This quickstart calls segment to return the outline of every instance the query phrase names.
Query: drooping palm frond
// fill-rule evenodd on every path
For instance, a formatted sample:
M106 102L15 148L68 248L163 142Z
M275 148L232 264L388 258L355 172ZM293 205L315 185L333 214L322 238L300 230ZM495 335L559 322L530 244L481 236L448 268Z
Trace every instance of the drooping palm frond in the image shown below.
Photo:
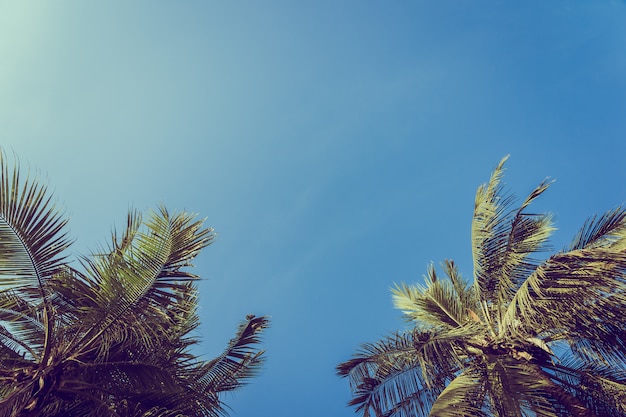
M236 389L242 385L250 378L256 375L264 360L264 351L255 348L260 341L260 335L269 325L268 317L256 317L250 314L239 327L235 336L229 343L225 351L219 356L205 364L201 367L203 375L192 384L194 389L204 392L220 393Z
M427 384L425 380L427 377L420 366L420 356L415 354L414 340L422 336L408 333L394 335L378 343L362 345L361 349L354 358L343 363L337 367L338 375L349 378L351 388L354 394L353 398L348 404L356 406L356 412L362 412L364 417L369 417L371 412L376 417L390 414L402 410L406 413L415 413L415 415L427 415L431 403L443 388L443 381L439 381L435 388L435 380Z
M566 408L560 401L560 397L555 398L554 391L561 391L560 387L556 386L544 371L532 363L521 361L507 355L508 356L488 357L484 358L485 372L485 391L487 395L486 400L492 413L496 416L501 417L515 416L524 417L538 416L545 417L558 417L568 415L566 409L574 406L568 403ZM569 401L571 396L566 396Z
M338 375L349 378L354 397L349 404L357 406L356 411L362 411L367 417L372 410L374 416L386 416L407 417L413 415L427 415L431 405L447 384L463 366L468 356L464 346L464 341L476 335L476 329L472 327L462 327L446 331L426 329L394 334L376 343L364 344L353 358L337 366Z
M564 356L560 362L551 364L547 367L550 371L551 377L561 385L566 392L582 404L595 416L626 416L626 372L623 367L609 366L582 360L575 355L568 354Z

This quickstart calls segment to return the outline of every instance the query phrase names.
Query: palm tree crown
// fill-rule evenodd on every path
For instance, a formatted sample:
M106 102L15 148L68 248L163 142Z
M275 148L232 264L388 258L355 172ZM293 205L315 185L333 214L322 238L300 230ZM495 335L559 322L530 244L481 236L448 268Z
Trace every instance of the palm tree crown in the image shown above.
M124 232L119 235L114 233L110 244L94 255L79 259L79 268L72 267L64 255L71 244L64 231L67 221L55 207L45 186L35 179L21 177L17 165L9 170L4 154L0 152L0 416L133 416L137 417L210 416L222 415L225 409L218 394L238 388L260 368L263 352L256 348L260 333L269 324L265 317L248 316L222 354L213 360L204 361L191 354L190 347L199 341L191 333L198 327L196 276L186 270L199 252L213 241L215 234L192 215L185 213L171 214L163 207L143 219L139 212L130 212Z
M540 261L536 253L546 249L547 241L554 229L550 215L529 213L528 206L551 185L545 180L516 208L500 186L505 157L495 169L488 183L478 188L472 223L472 252L474 264L474 278L471 284L462 278L454 262L447 260L442 265L445 276L440 276L432 266L428 269L424 285L397 285L392 291L395 305L412 325L411 330L396 333L379 342L364 344L354 357L338 366L338 374L349 378L354 397L349 403L366 417L453 416L626 416L626 320L622 317L626 303L626 210L621 207L588 220L568 248Z

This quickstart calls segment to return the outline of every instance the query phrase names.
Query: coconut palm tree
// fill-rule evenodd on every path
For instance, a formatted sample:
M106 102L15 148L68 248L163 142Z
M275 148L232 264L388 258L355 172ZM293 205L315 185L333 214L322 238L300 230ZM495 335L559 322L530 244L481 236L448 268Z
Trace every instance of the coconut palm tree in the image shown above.
M550 183L544 180L517 208L501 186L505 157L496 168L487 184L477 190L472 225L473 283L463 279L453 261L443 261L443 277L430 265L423 285L398 285L392 290L395 306L401 310L410 324L410 330L393 334L378 342L364 344L353 358L337 366L338 374L348 378L354 395L350 402L364 417L455 416L626 416L626 259L626 210L621 207L589 219L567 248L550 256L539 256L554 229L550 215L529 212L529 205L547 189Z
M194 257L215 239L213 231L189 213L171 214L163 207L144 218L135 210L129 214L125 230L119 235L114 232L110 243L91 256L79 258L77 267L70 264L66 256L70 243L65 232L67 220L55 206L45 185L36 179L21 177L17 163L11 170L3 153L0 160L0 416L144 416L216 416L225 413L220 393L238 388L258 371L264 353L256 348L260 334L269 323L265 317L248 316L222 354L213 360L205 361L193 355L189 349L199 341L192 333L198 327L196 276L188 271Z

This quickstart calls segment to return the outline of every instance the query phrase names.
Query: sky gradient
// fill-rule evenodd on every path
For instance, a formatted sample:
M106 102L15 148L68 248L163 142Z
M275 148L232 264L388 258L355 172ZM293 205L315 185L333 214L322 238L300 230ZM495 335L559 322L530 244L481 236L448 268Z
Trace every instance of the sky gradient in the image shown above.
M502 157L511 154L505 179L508 188L521 198L547 176L557 180L535 206L537 210L554 212L558 229L552 242L557 250L566 245L587 217L626 203L626 1L391 1L240 1L116 1L0 1L0 146L19 157L24 168L48 179L60 205L69 213L75 254L86 253L107 240L114 225L122 226L129 207L145 210L164 204L170 209L196 212L220 234L195 262L200 284L201 343L196 352L209 358L219 354L245 314L270 315L273 323L263 339L268 358L264 371L244 389L225 398L233 416L350 416L348 382L335 376L334 366L350 357L360 343L375 340L406 325L392 306L389 288L399 282L420 282L428 264L454 258L465 277L472 277L469 235L474 193Z

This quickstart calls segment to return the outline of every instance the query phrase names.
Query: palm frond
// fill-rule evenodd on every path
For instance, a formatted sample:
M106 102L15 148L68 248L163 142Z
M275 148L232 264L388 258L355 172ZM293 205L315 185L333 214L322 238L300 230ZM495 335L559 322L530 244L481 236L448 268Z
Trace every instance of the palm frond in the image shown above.
M539 262L530 256L535 253L545 249L545 244L553 231L551 216L544 214L535 214L525 212L531 203L547 190L551 183L547 180L538 185L527 197L518 209L512 209L513 198L503 194L500 184L505 157L496 168L489 183L480 187L477 193L472 228L472 235L475 282L481 301L489 307L485 312L490 316L486 321L500 323L503 312L502 308L510 301L517 289L537 267Z
M472 248L472 254L474 266L474 282L478 287L481 300L491 300L497 284L494 277L489 274L491 259L495 254L500 252L499 248L505 245L506 230L503 224L508 212L508 208L512 201L511 197L503 196L502 188L500 182L503 176L504 164L509 157L505 156L493 171L489 182L480 186L477 191L475 201L471 232Z
M71 245L64 231L67 221L52 202L52 198L45 185L41 184L37 179L27 178L22 182L18 164L14 164L13 170L9 169L4 152L0 151L0 247L0 292L14 291L28 306L20 309L5 306L3 317L6 326L14 335L13 341L19 344L33 357L43 362L47 362L52 348L50 341L53 337L54 325L53 312L47 288L47 281L66 266L62 252ZM40 318L43 329L42 338L36 337L37 326L32 326L33 314L24 314L24 310L35 310L41 308Z
M477 313L473 310L477 309L477 305L479 300L475 292L475 287L470 285L469 281L463 278L460 273L456 264L453 260L447 259L442 262L443 269L453 286L456 293L459 297L462 305L469 309L474 313Z
M626 234L626 208L622 207L618 207L599 216L594 216L587 220L581 229L574 238L570 246L563 251L568 252L588 248L612 246L621 242L623 244Z
M561 385L566 392L573 396L595 415L609 415L617 417L626 416L626 373L623 367L616 367L585 361L574 355L569 354L562 358L561 362L552 364L548 367L555 382Z
M124 319L125 314L133 314L131 310L142 311L149 309L163 310L176 301L176 290L184 285L184 280L195 279L197 276L181 269L191 265L190 261L198 254L200 250L212 242L214 235L211 229L202 228L202 221L193 221L194 217L186 213L182 213L172 216L162 207L159 213L153 213L150 219L145 223L146 231L136 230L138 226L130 219L128 228L132 231L124 234L130 241L123 240L114 246L108 255L99 257L94 261L87 260L89 282L93 289L93 300L100 306L93 311L101 313L103 317L96 317L99 324L83 336L78 343L83 345L82 349L88 348L102 336L105 331L116 328L115 324ZM109 345L100 343L100 350L104 353ZM129 215L129 219L136 218ZM122 324L121 329L126 329Z
M551 216L543 214L530 214L523 212L529 205L533 201L545 191L550 184L545 180L530 194L516 212L511 216L510 227L506 241L506 246L492 259L496 261L491 264L490 273L496 275L498 279L496 299L499 305L504 305L510 300L518 286L522 283L525 278L537 268L538 262L528 257L542 249L547 240L555 229L552 224Z
M221 355L202 366L202 375L193 385L196 390L203 392L209 392L218 393L237 389L258 372L263 363L263 357L264 351L260 350L255 346L260 342L260 335L269 325L268 317L257 317L250 315L239 327L235 337L230 341L228 347Z
M63 230L67 221L52 202L52 198L46 187L35 179L27 178L22 182L17 164L10 170L4 153L0 151L0 241L2 248L0 255L0 287L5 288L16 288L35 289L34 295L40 300L45 300L44 281L64 267L62 252L71 244Z
M464 328L456 328L449 332L437 332L433 330L415 330L411 332L394 334L376 343L364 344L354 357L338 366L337 371L340 376L349 377L350 383L354 396L349 404L356 406L356 410L369 416L369 410L373 410L376 416L394 416L401 417L413 415L428 415L430 407L445 386L463 366L464 359L467 355L463 347L463 341L475 333Z
M431 263L425 278L425 287L417 285L411 286L404 284L397 285L391 290L395 307L403 311L407 318L416 322L427 323L432 326L452 328L464 326L469 319L468 310L474 307L463 304L468 300L460 298L463 294L459 294L455 285L448 280L438 279L433 265Z
M488 357L484 361L484 371L486 399L490 406L491 412L500 417L514 416L529 417L533 416L550 417L562 417L573 411L585 411L576 407L572 397L554 384L549 375L536 365L530 362L516 360L511 356ZM569 400L569 404L563 404L563 398Z
M491 415L484 411L482 401L484 400L485 392L484 381L482 381L482 374L474 369L470 368L462 372L452 380L440 394L434 403L430 411L429 415L440 417L488 417Z
M624 294L626 290L626 252L617 252L603 248L588 248L554 255L538 268L520 287L508 307L505 316L505 327L510 329L525 323L529 334L545 331L573 333L589 331L589 335L597 332L599 322L618 324L619 312L624 301Z

